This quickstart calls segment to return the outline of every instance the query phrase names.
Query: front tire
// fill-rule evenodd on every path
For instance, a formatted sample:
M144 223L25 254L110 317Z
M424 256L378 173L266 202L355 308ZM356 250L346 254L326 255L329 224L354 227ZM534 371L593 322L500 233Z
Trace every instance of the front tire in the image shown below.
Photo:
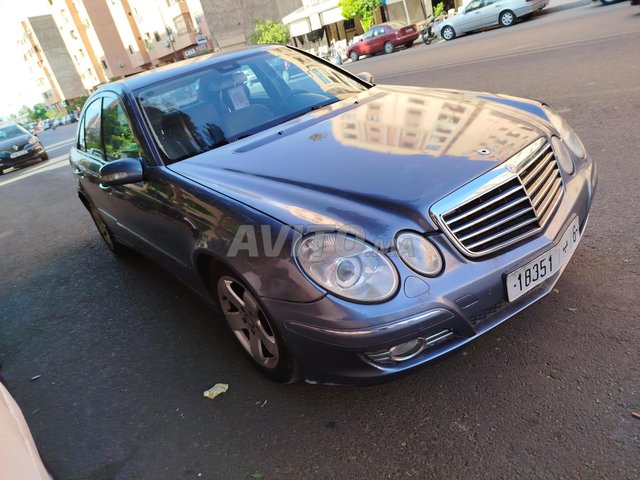
M222 314L240 346L251 359L255 367L272 380L282 383L291 383L297 380L297 369L294 361L284 341L255 296L244 283L231 273L224 273L217 278L216 285L217 303Z
M384 52L387 54L393 53L393 52L395 48L392 42L386 42L384 45Z
M602 4L606 6L607 5L611 5L615 3L617 3L618 0L600 0Z
M46 161L49 160L49 157L47 152L44 152L44 153L40 155L40 157L42 161Z
M508 10L502 11L499 17L499 21L500 25L504 27L508 27L514 24L516 19L516 15L512 11Z
M353 51L349 54L349 58L350 58L352 62L354 62L358 61L359 57L359 55L354 51Z
M456 36L455 30L451 26L447 25L442 29L441 34L443 39L447 41L453 40Z

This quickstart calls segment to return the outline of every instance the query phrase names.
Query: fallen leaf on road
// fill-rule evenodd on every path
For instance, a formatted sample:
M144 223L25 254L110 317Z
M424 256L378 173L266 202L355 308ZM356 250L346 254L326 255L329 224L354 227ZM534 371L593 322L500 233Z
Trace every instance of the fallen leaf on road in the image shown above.
M227 391L229 387L228 384L225 384L220 383L216 384L208 390L203 393L204 397L211 399L213 399L217 396Z
M30 380L33 381L38 379L41 378L41 375L36 375L32 377L31 376Z
M631 415L636 418L640 419L640 412L632 412Z
M576 313L578 310L578 308L572 307L568 307L567 309L569 312Z

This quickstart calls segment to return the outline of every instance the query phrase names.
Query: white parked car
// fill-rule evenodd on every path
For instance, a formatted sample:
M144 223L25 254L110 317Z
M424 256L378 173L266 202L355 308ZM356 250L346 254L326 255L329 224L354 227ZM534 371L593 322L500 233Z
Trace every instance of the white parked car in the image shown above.
M0 382L0 479L10 480L14 479L27 480L51 480L51 477L44 466L38 452L29 429L20 409L5 387Z
M473 0L465 7L460 9L457 15L444 20L437 26L437 30L442 38L446 40L452 40L457 36L475 30L497 25L501 25L505 27L513 25L518 17L525 17L548 6L549 0Z

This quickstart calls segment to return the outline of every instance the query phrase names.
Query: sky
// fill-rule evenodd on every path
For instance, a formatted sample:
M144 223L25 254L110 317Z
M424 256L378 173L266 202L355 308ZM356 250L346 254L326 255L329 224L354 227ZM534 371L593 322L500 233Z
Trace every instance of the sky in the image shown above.
M0 88L0 116L7 116L12 113L16 113L24 105L31 107L35 104L42 101L42 97L37 88L35 82L31 77L16 44L21 35L21 20L30 16L46 14L48 4L47 0L0 0L0 65L2 69Z

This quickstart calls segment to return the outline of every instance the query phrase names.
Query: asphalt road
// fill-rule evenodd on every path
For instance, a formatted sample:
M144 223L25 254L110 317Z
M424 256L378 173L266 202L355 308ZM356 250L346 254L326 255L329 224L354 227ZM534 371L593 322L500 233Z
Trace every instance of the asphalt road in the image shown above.
M361 389L273 384L259 376L243 358L223 323L192 293L154 264L136 255L117 259L107 251L75 193L74 179L66 161L43 163L0 178L0 369L26 416L40 450L59 479L248 479L514 478L633 479L640 473L640 420L630 415L640 410L640 231L639 212L640 11L626 2L610 7L588 6L541 16L516 26L364 60L347 68L372 72L379 82L491 91L544 99L566 116L600 166L599 189L585 237L553 293L453 356L394 383ZM212 401L202 397L202 392L217 382L229 383L229 391Z

